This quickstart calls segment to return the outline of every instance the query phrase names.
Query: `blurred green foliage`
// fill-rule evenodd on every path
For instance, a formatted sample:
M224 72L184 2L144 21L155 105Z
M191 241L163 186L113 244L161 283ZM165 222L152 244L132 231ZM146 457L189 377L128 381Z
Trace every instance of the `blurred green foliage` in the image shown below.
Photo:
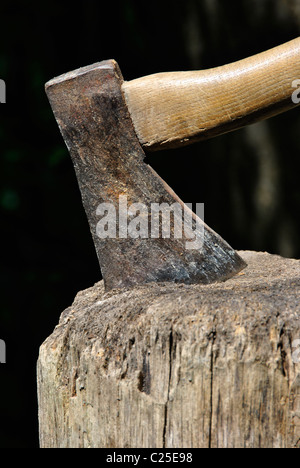
M7 364L0 367L2 381L0 399L1 428L0 447L38 447L38 437L35 366L39 346L54 328L63 309L70 305L78 291L90 286L101 278L96 256L71 162L44 92L44 83L55 76L78 67L109 58L116 58L126 80L156 72L214 67L257 53L298 36L300 27L300 0L242 0L230 3L219 0L151 1L118 0L106 3L89 0L75 2L11 2L3 0L0 7L0 77L7 83L7 104L0 106L0 158L1 268L0 273L1 287L0 336L7 344ZM147 160L186 202L205 202L205 221L236 248L262 250L299 258L300 206L299 172L300 168L299 108L264 123L187 148L148 155Z

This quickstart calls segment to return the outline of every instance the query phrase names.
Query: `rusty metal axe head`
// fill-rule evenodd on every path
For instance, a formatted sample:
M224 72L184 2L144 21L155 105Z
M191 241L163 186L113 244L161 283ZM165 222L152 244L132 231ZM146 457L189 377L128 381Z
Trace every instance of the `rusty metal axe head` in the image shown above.
M193 214L191 226L195 240L182 229L182 236L175 236L175 217L170 222L169 236L162 232L163 215L160 209L174 206L178 209L174 216L184 221L184 217L189 211L161 178L144 161L145 154L137 138L122 90L123 79L115 61L109 60L82 68L56 78L47 83L46 90L55 116L73 161L81 191L83 203L88 219L106 289L129 287L142 283L154 281L167 281L191 283L208 283L227 279L245 267L245 263L233 249L219 236ZM130 230L130 221L134 220L132 213L140 218L148 228L139 234L139 230ZM99 222L104 215L109 216L106 234L104 228L100 234ZM153 231L154 213L158 218L159 233ZM192 241L196 247L190 249L188 243Z
M183 97L195 92L195 86L207 96L208 75L176 76L154 75L154 81L146 78L143 82L124 82L116 61L108 60L67 73L46 83L46 91L60 129L73 161L106 289L129 287L142 283L164 281L191 283L209 283L227 280L246 266L245 262L224 240L188 209L167 184L144 161L145 154L142 146L158 149L165 146L172 146L202 139L206 129L208 137L249 123L249 112L243 108L244 118L239 113L235 105L229 113L228 105L225 113L213 102L206 101L206 115L215 114L214 122L209 126L209 117L205 116L205 125L195 115L195 102L190 109L189 116L180 104L186 100L187 109L192 97ZM269 101L256 103L256 112L252 111L252 121L280 112L280 105L276 102L273 110L270 101L283 101L282 110L287 108L287 96L281 96L272 89L273 97L269 96ZM177 96L180 86L188 87L188 94ZM249 95L249 89L245 89L244 94L236 99L246 99ZM226 82L222 88L230 90L234 83ZM165 224L165 214L170 215L168 230ZM236 76L227 69L227 74L232 81ZM259 85L253 76L253 87ZM185 223L186 219L191 219L188 228ZM255 68L248 62L250 72ZM283 83L278 83L279 89L284 88ZM178 226L181 222L182 228L179 235ZM248 69L246 60L243 69ZM266 65L261 59L261 68ZM158 224L153 228L154 221Z

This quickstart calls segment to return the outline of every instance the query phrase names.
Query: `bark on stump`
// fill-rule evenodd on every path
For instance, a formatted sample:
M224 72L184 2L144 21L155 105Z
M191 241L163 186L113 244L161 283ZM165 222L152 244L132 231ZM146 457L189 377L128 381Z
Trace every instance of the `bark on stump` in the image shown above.
M265 253L239 252L249 265L242 273L224 283L211 285L188 285L165 283L154 283L127 290L104 292L102 282L78 294L73 305L64 311L52 335L42 344L37 366L40 434L40 447L136 447L140 448L235 447L300 447L300 261L282 258Z

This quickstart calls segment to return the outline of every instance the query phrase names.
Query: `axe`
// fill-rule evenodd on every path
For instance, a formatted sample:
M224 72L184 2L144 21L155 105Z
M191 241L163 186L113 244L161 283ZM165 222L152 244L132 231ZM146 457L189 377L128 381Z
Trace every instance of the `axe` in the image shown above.
M300 37L278 47L235 63L204 71L160 73L125 82L115 60L104 61L69 72L53 79L46 84L46 91L55 117L73 162L106 289L129 287L150 282L167 281L190 284L226 281L246 267L245 261L227 243L184 204L167 184L144 160L144 150L152 151L178 147L222 134L280 113L296 106L300 100L295 98L297 82L300 77ZM166 214L170 215L166 226ZM181 222L182 230L177 229Z

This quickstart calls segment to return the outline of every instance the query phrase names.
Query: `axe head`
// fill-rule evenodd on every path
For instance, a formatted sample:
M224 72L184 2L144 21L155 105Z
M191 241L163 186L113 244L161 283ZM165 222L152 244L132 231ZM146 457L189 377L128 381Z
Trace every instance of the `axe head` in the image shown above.
M224 240L188 209L160 177L144 161L145 154L135 132L122 90L123 79L116 61L108 60L67 73L46 83L46 91L56 119L74 164L85 210L87 215L106 290L133 286L141 283L170 281L188 283L209 283L223 281L233 276L246 266L245 262ZM169 225L165 220L169 214ZM179 227L181 221L181 234Z

